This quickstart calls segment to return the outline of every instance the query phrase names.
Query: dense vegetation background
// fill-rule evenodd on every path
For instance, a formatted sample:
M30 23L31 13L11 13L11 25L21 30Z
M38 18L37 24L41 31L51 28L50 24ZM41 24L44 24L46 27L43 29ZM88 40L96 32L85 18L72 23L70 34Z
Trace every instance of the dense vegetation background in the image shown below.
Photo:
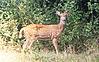
M12 44L10 45L22 44L21 42L24 42L24 40L22 41L22 40L20 41L18 37L18 33L19 31L22 27L32 23L53 24L57 24L59 22L59 18L58 18L55 13L58 9L58 11L62 11L64 10L68 11L69 15L66 21L66 23L64 31L61 36L59 44L60 50L61 51L67 50L77 53L83 52L90 49L96 48L96 40L99 35L99 0L0 0L0 38L3 39L3 43L5 43L5 45ZM46 47L51 50L55 48L53 48L50 42L36 42L38 43L34 43L34 49L39 50L44 48L45 47Z

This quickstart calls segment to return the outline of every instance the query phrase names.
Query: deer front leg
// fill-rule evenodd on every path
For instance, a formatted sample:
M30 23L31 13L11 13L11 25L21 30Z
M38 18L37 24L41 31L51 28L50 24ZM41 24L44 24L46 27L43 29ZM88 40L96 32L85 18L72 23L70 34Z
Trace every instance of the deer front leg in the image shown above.
M52 39L53 45L54 47L57 54L58 54L58 46L57 39L55 38Z

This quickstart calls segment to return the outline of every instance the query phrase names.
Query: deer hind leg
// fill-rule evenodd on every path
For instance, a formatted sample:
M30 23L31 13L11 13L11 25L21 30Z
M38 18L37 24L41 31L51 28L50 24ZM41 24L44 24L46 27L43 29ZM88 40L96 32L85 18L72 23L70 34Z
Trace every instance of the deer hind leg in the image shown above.
M32 37L29 42L28 49L31 49L33 42L36 41L36 37L32 36Z
M29 40L26 40L23 45L22 48L23 46L23 50L25 50L28 46L28 44Z
M53 40L52 38L53 45L57 54L58 54L58 46L57 39L55 37Z
M28 49L31 49L32 45L35 40L31 40L29 43Z

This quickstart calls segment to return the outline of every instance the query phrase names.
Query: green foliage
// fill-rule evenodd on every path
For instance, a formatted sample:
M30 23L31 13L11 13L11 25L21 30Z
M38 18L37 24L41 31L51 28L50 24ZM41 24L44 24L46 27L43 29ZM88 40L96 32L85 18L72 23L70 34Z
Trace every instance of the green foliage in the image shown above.
M16 20L10 20L8 21L1 21L0 24L0 37L3 39L4 43L9 43L13 45L17 42L15 41L18 41L18 37L17 39L18 35L17 36L18 32L16 28Z

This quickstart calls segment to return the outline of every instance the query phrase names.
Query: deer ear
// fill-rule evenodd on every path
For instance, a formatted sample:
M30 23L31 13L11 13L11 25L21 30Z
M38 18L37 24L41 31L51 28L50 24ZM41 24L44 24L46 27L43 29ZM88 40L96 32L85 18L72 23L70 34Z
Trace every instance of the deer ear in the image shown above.
M55 14L60 15L60 12L58 11L55 12L57 13Z
M66 12L65 10L64 15L69 15L67 10Z

